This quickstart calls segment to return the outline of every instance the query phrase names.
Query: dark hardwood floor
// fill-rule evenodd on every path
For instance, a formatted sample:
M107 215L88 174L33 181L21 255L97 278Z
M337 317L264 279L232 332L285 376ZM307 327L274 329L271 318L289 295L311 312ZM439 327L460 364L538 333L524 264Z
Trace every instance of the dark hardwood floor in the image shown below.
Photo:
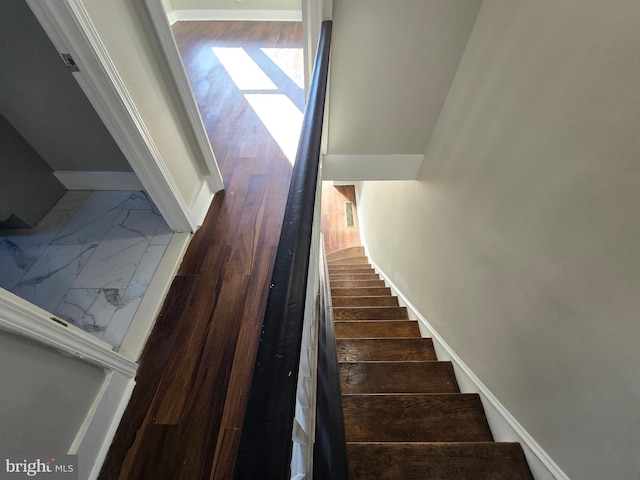
M283 93L302 109L304 93L259 51L261 47L302 47L302 29L300 23L222 22L185 22L174 25L174 32L225 183L225 191L217 194L204 223L192 240L141 358L136 386L100 475L100 479L213 479L228 480L231 476L246 400L291 173L291 165L258 117L212 53L212 46L242 46L278 86L277 93Z

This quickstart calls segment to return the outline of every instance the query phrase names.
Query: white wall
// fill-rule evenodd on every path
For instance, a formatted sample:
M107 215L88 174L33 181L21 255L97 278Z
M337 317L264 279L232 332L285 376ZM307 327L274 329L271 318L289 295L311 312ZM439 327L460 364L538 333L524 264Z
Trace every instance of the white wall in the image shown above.
M164 8L165 12L170 13L172 10L173 12L173 7L171 3L171 0L162 0L162 4Z
M141 2L132 2L125 0L112 0L108 2L100 0L81 0L110 56L148 130L180 193L188 205L193 203L207 173L207 168L194 136L186 113L179 99L178 93L161 50L153 38L152 28Z
M0 426L0 452L6 455L51 453L67 454L105 380L105 373L101 368L63 354L44 346L0 330Z
M481 0L334 0L327 153L331 155L396 154L424 154L432 131L435 126L481 4Z
M640 4L636 0L584 1L554 0L485 0L425 156L417 182L367 182L360 185L359 211L365 239L373 258L567 475L577 479L635 479L640 471L640 368L640 186L640 55ZM422 55L418 47L410 55Z

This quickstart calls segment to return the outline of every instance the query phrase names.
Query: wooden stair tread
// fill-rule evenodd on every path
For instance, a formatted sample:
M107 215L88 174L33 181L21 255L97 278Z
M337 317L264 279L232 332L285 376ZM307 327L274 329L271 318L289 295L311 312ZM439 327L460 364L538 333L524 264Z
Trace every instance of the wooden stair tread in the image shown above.
M337 287L331 286L331 293L332 297L337 297L346 296L350 297L355 296L391 296L391 291L389 287Z
M343 362L339 364L340 383L343 394L399 393L458 393L459 389L451 362L427 361L409 361L375 362Z
M342 399L346 438L347 442L450 442L463 441L480 442L493 440L479 396L475 394L452 393L454 394L400 394L378 395L342 395Z
M365 256L354 256L350 257L346 257L334 260L329 260L328 263L329 266L334 265L345 265L364 264L369 265L369 259Z
M493 442L433 442L427 443L347 443L347 450L349 469L349 479L354 480L372 480L387 479L408 480L429 478L443 480L534 480L519 443Z
M349 247L331 252L326 255L327 262L336 261L343 258L347 258L355 256L360 257L365 255L365 251L363 246L356 246L354 247Z
M333 310L334 319L338 321L339 320L396 320L400 319L405 320L409 319L406 307L394 306L375 306L371 307L334 307Z
M349 263L342 264L340 263L329 263L328 266L329 273L335 273L355 271L360 271L367 270L370 274L371 272L375 273L375 269L373 267L370 263L355 263L357 264Z
M359 338L351 338L347 339L337 339L336 343L337 347L338 362L373 361L435 361L437 359L431 338L377 338L373 339Z
M329 275L352 274L377 274L374 268L370 266L364 265L334 265L329 267Z
M354 296L348 297L335 297L332 299L333 307L349 307L370 306L399 306L397 297L391 296Z
M360 288L381 287L385 287L386 285L384 281L385 280L376 279L372 280L330 280L330 284L331 288Z
M347 273L329 273L330 282L338 281L369 280L380 280L379 274L373 273L354 273L351 272Z
M416 321L382 320L376 321L343 321L335 322L335 330L336 338L376 338L399 337L420 337L420 330Z

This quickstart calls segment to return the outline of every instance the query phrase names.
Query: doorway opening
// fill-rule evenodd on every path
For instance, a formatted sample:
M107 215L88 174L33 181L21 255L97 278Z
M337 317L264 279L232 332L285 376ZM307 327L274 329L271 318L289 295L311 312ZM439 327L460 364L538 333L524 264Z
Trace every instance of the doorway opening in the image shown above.
M266 130L274 142L263 154L282 156L293 165L297 148L304 107L304 74L302 22L247 21L182 21L174 24L172 29L189 81L223 177L225 176L225 164L239 157L254 156L257 147L253 139ZM228 128L242 124L241 128ZM232 130L235 137L228 138Z
M26 2L2 2L0 13L4 41L0 47L0 59L6 67L0 80L0 135L3 141L0 150L0 218L0 287L43 309L59 321L73 326L108 343L117 350L129 328L173 234L142 186L126 159ZM98 190L76 190L78 181ZM5 291L2 299L12 299Z

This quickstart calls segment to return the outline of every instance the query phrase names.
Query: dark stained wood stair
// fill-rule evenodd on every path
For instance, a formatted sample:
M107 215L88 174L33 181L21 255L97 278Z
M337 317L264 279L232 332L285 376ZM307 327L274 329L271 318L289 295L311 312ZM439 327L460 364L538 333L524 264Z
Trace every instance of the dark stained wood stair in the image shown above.
M438 361L431 338L421 338L418 323L410 319L407 311L371 267L362 247L351 247L327 255L332 297L350 480L468 479L517 480L533 479L520 445L515 443L494 442L479 395L460 393L451 362Z

